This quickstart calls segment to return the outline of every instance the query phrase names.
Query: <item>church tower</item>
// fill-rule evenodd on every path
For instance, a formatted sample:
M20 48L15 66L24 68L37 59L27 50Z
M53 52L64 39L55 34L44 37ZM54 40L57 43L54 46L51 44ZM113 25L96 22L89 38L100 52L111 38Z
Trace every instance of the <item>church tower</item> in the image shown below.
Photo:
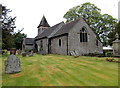
M50 26L47 21L44 15L43 17L38 27L37 26L38 30L38 35L39 35L45 30L49 27L50 27Z

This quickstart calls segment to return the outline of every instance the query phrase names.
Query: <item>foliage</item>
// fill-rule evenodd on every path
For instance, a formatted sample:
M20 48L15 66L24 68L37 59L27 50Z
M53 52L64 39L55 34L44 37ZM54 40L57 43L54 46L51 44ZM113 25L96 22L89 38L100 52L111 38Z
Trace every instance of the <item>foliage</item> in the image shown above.
M120 39L120 20L116 25L115 30L112 30L108 35L109 41L109 45L113 46L112 45L113 41L116 40L116 34L118 34L119 35L119 39Z
M20 73L12 74L5 74L4 71L4 61L6 60L5 56L2 60L3 60L2 62L3 72L2 77L3 75L3 86L117 86L118 84L118 64L114 62L107 62L106 59L107 57L105 58L82 56L75 58L73 56L57 55L38 55L36 54L32 57L27 57L17 56L20 58L21 64L21 71Z
M2 6L2 49L4 49L17 48L17 49L20 48L20 44L23 38L27 36L23 33L24 34L20 33L22 30L19 30L18 33L15 33L14 30L16 27L15 25L16 17L12 17L8 15L11 11L12 10L8 9L4 6Z
M116 26L116 33L118 33L119 37L120 40L120 20Z
M112 56L113 56L113 52L107 51L106 53L105 51L105 56L109 57Z
M28 36L26 34L18 32L19 33L14 34L15 44L16 49L22 49L22 44L23 38L26 38Z
M16 28L15 23L15 21L16 17L12 18L11 16L8 16L8 13L12 11L11 10L6 8L5 6L2 6L2 49L5 49L12 48L12 47L14 44L14 40L12 35L14 31L14 28Z
M7 57L9 54L10 53L6 50L2 50L2 57Z
M116 38L115 39L116 31L114 30L108 34L108 38L109 38L108 42L111 47L113 43L113 42Z
M86 3L85 3L81 5L71 8L64 16L64 19L65 17L67 23L80 18L81 17L86 21L96 34L98 34L98 35L100 39L103 43L103 45L107 45L108 41L108 36L109 32L110 32L115 29L115 27L117 20L110 15L106 14L101 14L101 9L100 9L96 6L95 5L88 2Z

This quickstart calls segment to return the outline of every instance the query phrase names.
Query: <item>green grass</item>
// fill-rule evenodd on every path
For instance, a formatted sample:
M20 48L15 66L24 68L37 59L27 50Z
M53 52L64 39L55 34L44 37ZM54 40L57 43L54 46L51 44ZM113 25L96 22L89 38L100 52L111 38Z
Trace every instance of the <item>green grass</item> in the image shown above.
M108 62L104 60L107 58L89 57L85 56L81 56L77 58L75 58L72 56L54 55L38 55L36 54L32 57L25 57L17 56L20 58L21 62L21 71L20 73L12 74L5 74L4 71L4 63L7 58L5 57L2 58L3 71L2 73L3 78L2 83L3 81L3 86L117 86L118 84L118 63L112 62Z

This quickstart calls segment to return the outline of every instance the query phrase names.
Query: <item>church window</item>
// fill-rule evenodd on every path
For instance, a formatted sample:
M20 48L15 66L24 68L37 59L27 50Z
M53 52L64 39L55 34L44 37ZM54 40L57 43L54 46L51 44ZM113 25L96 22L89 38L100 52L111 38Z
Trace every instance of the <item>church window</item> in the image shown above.
M84 26L80 31L80 42L87 42L88 41L86 29Z
M59 46L61 46L61 39L59 39Z
M96 46L98 46L98 40L96 40Z

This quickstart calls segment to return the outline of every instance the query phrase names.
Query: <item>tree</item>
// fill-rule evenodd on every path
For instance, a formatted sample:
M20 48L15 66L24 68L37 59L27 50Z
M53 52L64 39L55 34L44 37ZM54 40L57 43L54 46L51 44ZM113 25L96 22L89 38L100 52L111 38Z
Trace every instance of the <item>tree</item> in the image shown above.
M18 47L20 48L19 45L20 47L20 43L22 39L23 38L27 36L23 33L24 34L20 33L22 30L19 30L18 33L15 33L14 30L16 27L15 25L16 17L12 17L8 15L11 11L12 10L8 9L4 6L2 6L2 24L1 22L2 26L2 49L19 48Z
M111 16L107 14L103 14L102 16L101 11L101 9L100 9L96 6L95 5L88 2L86 3L85 3L79 6L74 7L67 12L64 16L64 19L65 17L67 23L77 19L81 17L84 19L93 30L97 35L98 33L98 35L100 39L102 43L103 41L103 45L107 45L108 43L108 33L113 30L115 29L115 27L117 20Z
M10 9L6 9L6 7L4 6L2 6L2 49L4 49L13 48L11 47L15 44L14 43L13 35L12 35L14 31L14 28L16 28L15 23L15 21L16 17L12 18L11 16L8 16L8 13L12 11Z
M120 39L120 20L116 25L115 30L113 30L108 34L109 42L108 40L109 44L110 45L112 46L114 40L116 40L116 34L118 34L119 35L119 39Z
M22 44L23 38L26 38L28 36L26 34L18 32L19 33L15 33L14 36L15 41L14 39L15 42L15 45L16 49L22 49Z
M119 37L120 40L120 21L119 21L116 26L116 33L118 33Z

